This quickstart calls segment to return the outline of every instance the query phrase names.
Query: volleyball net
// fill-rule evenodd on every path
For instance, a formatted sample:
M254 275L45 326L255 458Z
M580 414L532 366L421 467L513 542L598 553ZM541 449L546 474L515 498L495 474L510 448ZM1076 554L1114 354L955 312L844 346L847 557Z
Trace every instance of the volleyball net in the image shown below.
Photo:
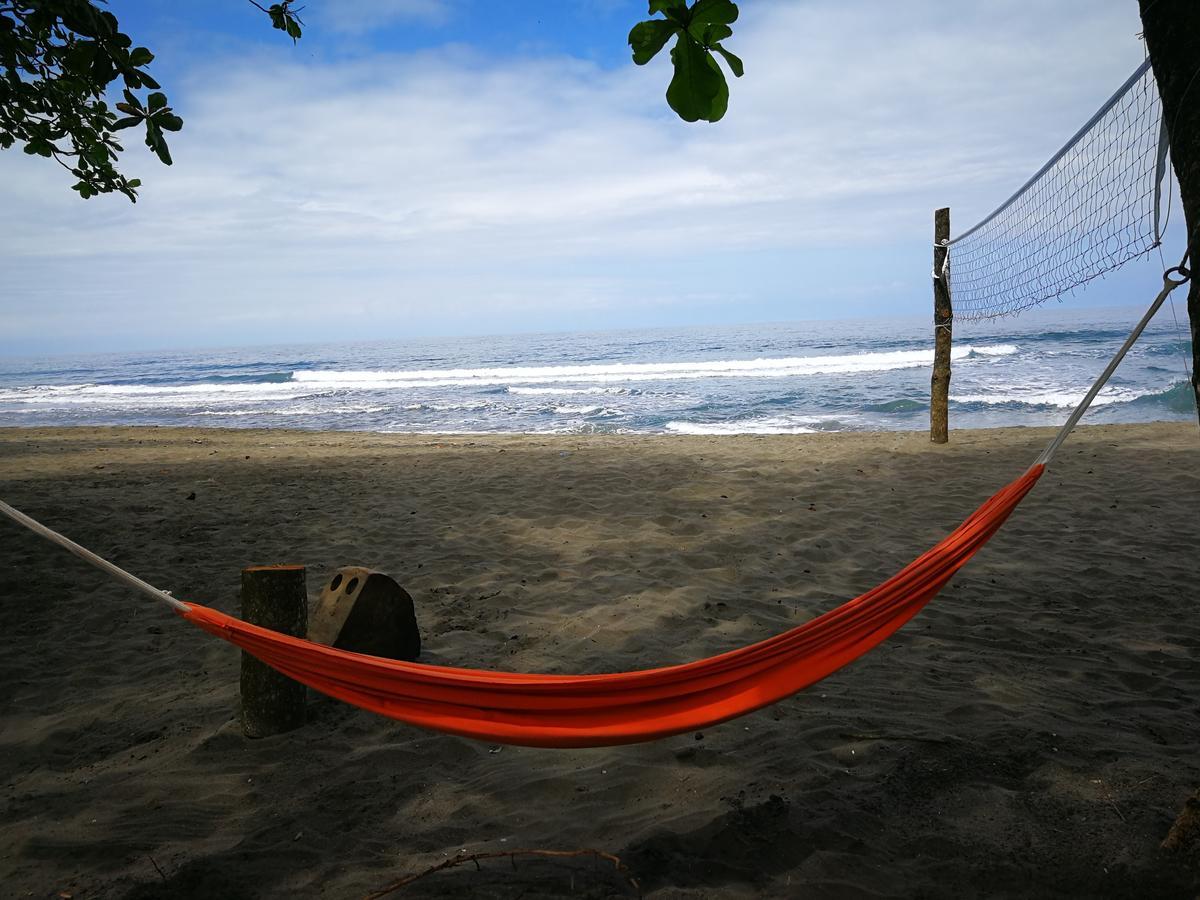
M1167 168L1168 141L1160 99L1150 63L1147 59L1081 129L1039 170L1007 200L977 224L948 242L949 258L946 272L955 320L980 320L1012 315L1064 295L1154 249L1161 241L1163 196L1162 187Z

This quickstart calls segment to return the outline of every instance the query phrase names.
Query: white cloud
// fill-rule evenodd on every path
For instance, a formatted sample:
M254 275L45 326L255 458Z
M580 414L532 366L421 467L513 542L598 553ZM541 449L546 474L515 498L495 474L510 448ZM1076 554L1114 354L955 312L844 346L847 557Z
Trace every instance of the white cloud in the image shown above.
M733 81L730 113L717 125L685 125L664 106L665 64L609 70L569 57L491 60L462 47L333 63L294 59L214 60L193 72L170 170L134 150L127 165L147 182L136 207L111 197L79 203L52 166L11 153L0 154L0 228L4 228L0 306L15 333L153 334L155 340L211 340L227 322L233 341L248 321L278 328L282 340L333 330L368 337L409 329L450 332L484 327L570 327L573 311L607 310L613 327L634 321L656 302L677 310L701 297L715 309L714 271L723 264L738 295L796 316L829 314L806 301L843 288L848 270L871 285L910 281L924 310L931 209L951 202L959 226L982 215L1054 151L1140 61L1136 7L1125 0L1072 0L1048 6L993 0L950 11L945 3L746 3L733 47L747 62L747 77ZM914 248L910 269L881 271L878 260L900 246ZM844 309L870 309L871 299L861 296ZM391 11L415 13L420 3L397 3Z
M449 21L453 12L453 4L448 0L337 0L333 3L324 3L319 7L314 7L302 15L308 24L310 17L312 26L348 34L356 35L412 22L440 26Z

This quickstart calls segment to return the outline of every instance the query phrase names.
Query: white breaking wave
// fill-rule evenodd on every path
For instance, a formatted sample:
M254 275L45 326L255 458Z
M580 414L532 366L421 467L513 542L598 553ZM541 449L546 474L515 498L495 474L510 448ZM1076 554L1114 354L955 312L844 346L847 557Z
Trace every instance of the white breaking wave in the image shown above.
M596 405L589 406L556 406L549 408L554 414L569 415L584 415L617 416L622 414L622 410L618 408Z
M233 409L228 410L206 410L194 411L186 413L187 416L209 417L213 416L228 417L237 417L255 415L263 415L262 411L255 410Z
M862 373L931 366L934 355L932 349L822 356L660 363L619 363L553 366L431 370L297 370L289 382L200 383L177 385L108 385L104 384L44 385L0 390L0 402L18 404L46 403L136 408L203 405L263 400L312 399L343 391L370 391L506 385L510 393L629 393L629 388L601 386L620 383L715 378L779 378ZM1013 344L982 346L966 345L953 349L952 359L968 362L973 357L1005 356L1019 352ZM573 387L549 387L563 383ZM580 382L596 386L579 387Z
M401 408L405 411L447 412L452 411L478 411L493 408L493 404L485 401L470 401L461 403L438 403L426 402L407 404Z
M1008 344L1002 344L998 345L974 347L969 345L963 348L963 356L1003 356L1016 354L1020 350L1016 345ZM952 349L952 359L958 359L957 349Z
M831 421L834 417L796 416L775 416L769 417L712 423L677 421L668 422L664 427L667 432L684 435L783 434L797 434L816 433L820 430L811 426L824 422Z
M631 392L626 388L601 387L575 388L563 386L565 387L507 387L507 393L515 395L625 395Z
M265 410L264 412L271 415L286 416L300 416L338 414L371 413L388 411L394 408L389 405L350 405L323 407L316 404L303 404L295 406Z
M601 384L644 381L747 377L774 378L826 374L847 374L931 366L934 352L930 349L827 356L797 357L667 363L618 363L560 366L487 368L476 369L371 371L301 370L292 373L296 381L335 389L510 385L527 385L590 382ZM1015 344L980 346L964 345L953 350L952 359L966 360L973 356L1003 356L1018 353ZM510 388L511 393L532 392L530 387Z
M989 405L1000 405L1016 403L1037 406L1048 406L1064 408L1075 408L1084 397L1087 389L1082 387L1077 391L1040 391L1033 389L1012 388L1001 392L973 394L951 395L951 401L962 403L975 403ZM1104 405L1128 402L1157 392L1152 390L1139 392L1117 387L1110 387L1101 391L1095 399L1092 405Z
M241 403L265 400L283 400L321 397L334 392L329 388L286 382L263 382L259 383L160 385L108 385L102 384L48 385L0 390L0 403L40 404L49 402L57 405L115 407L126 409L193 406L226 403Z
M289 407L277 408L250 409L238 408L197 410L185 414L189 416L215 416L219 417L258 416L305 416L334 414L341 415L389 411L393 408L389 405L349 405L324 407L314 404L302 404Z

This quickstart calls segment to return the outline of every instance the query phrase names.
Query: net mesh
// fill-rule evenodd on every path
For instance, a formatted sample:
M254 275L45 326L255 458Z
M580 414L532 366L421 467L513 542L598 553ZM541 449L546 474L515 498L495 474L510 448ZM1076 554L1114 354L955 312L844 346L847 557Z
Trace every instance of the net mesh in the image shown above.
M1161 187L1165 166L1166 143L1156 82L1147 61L1072 139L1013 196L979 224L950 242L949 273L955 320L975 320L1011 315L1066 294L1158 246Z

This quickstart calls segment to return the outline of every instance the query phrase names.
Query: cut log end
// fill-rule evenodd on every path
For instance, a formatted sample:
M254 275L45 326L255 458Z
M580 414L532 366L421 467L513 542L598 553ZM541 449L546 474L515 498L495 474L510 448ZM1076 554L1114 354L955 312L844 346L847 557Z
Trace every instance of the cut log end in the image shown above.
M363 567L344 567L335 571L323 591L311 618L308 630L309 640L344 650L392 659L414 660L420 655L421 641L412 598L396 581L386 574Z

